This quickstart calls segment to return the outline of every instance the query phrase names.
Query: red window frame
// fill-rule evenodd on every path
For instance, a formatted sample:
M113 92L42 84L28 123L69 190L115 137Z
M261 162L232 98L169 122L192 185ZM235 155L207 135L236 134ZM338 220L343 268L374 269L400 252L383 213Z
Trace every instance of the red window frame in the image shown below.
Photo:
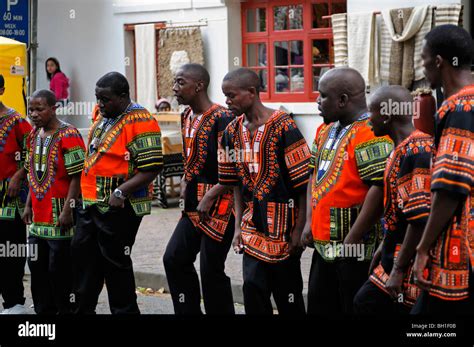
M267 69L267 91L259 93L262 101L277 102L313 102L320 94L313 90L313 80L312 71L313 67L324 66L334 67L333 63L327 64L313 64L312 59L312 54L313 40L329 39L330 43L330 51L332 48L333 32L328 21L328 28L312 28L312 5L318 3L327 3L330 16L333 3L341 2L341 0L254 0L242 2L241 7L242 35L242 48L243 66L248 66L247 57L247 44L258 43L265 43L267 55L267 66L263 68L257 67L249 67L255 70L262 69ZM275 56L274 43L281 41L303 41L303 60L304 88L303 92L275 92L275 66L274 62ZM303 5L303 29L274 30L273 15L274 7L293 5ZM265 8L266 17L266 27L264 32L247 32L247 9Z

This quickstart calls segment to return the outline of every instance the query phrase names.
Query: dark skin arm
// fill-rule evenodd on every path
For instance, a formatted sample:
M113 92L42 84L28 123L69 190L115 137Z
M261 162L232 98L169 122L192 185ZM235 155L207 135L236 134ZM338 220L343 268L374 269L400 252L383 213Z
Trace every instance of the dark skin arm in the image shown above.
M62 230L67 230L73 226L74 222L73 218L72 209L75 208L75 204L80 194L81 190L80 186L80 182L81 172L72 176L68 191L67 197L62 211L59 217L58 224Z
M415 283L423 290L428 290L431 286L431 282L423 277L423 272L428 265L429 257L429 250L435 242L440 234L446 227L453 217L457 207L459 205L461 196L444 190L434 191L432 198L432 202L430 214L420 242L417 247L417 252L414 264Z
M214 186L207 192L199 203L197 207L197 211L199 215L201 221L203 221L210 218L209 212L213 204L217 199L217 198L232 188L230 186L222 185L218 183Z
M234 237L232 243L233 248L235 253L242 253L243 248L242 244L241 233L241 228L242 216L244 208L244 204L242 194L239 187L235 185L234 190L234 198L235 220L235 226Z
M20 191L22 182L25 178L26 174L26 169L22 168L15 172L15 173L11 178L8 185L7 195L11 198L17 197Z
M290 255L294 255L302 252L301 235L306 223L306 215L307 209L306 211L307 202L306 204L307 195L307 191L302 191L298 194L297 199L298 211L299 211L293 232L291 236L291 240L289 244L289 248L288 250Z
M24 212L22 216L22 219L25 224L30 225L32 222L32 208L31 197L31 193L29 190L25 206Z
M311 246L313 242L312 229L311 231L312 211L312 198L311 185L313 174L310 174L309 179L309 181L306 192L306 219L304 227L301 236L301 243L303 247L307 246Z
M406 234L396 260L394 264L388 280L386 284L386 288L392 297L395 298L402 292L402 288L403 280L410 262L416 251L416 247L420 240L424 229L424 224L409 224L407 228Z
M154 171L140 171L132 177L119 186L118 188L122 191L125 196L129 196L132 193L140 189L149 185L155 178L158 174L159 170ZM125 200L118 198L113 195L111 195L109 199L109 205L112 207L118 207L123 208L125 205Z
M345 244L354 244L361 243L364 235L381 219L383 212L383 187L375 186L375 185L370 187L366 196L364 203L358 216L355 222L344 241Z

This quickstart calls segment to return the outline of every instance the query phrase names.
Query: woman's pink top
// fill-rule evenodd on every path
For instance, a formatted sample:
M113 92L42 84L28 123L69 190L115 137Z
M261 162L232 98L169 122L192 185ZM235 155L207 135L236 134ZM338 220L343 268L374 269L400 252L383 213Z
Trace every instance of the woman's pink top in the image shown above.
M50 90L54 92L57 100L66 99L68 98L68 94L69 80L64 73L60 72L56 72L52 77L50 81Z

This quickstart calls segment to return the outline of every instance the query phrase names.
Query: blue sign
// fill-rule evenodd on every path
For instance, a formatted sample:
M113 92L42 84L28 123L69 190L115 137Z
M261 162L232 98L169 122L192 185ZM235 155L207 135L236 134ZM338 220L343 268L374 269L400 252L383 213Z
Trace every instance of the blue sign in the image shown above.
M9 38L26 43L29 47L29 0L0 0L0 36Z

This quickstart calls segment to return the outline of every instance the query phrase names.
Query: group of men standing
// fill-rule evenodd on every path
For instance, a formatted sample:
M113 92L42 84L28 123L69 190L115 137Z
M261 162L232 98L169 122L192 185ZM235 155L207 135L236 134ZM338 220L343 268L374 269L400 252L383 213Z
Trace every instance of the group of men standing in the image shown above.
M399 86L380 87L371 97L367 106L364 78L354 69L334 68L320 78L318 104L324 123L318 128L311 150L289 113L268 108L259 100L260 84L258 74L244 67L228 73L222 82L227 108L210 101L207 91L211 77L202 65L186 64L177 71L173 88L178 103L188 106L181 116L185 173L181 183L182 215L162 257L176 314L200 314L201 287L206 314L235 314L230 280L225 271L225 261L230 248L243 255L243 293L246 314L273 314L272 295L280 314L394 313L411 311L415 313L470 312L474 309L474 191L474 85L470 69L474 53L471 35L457 26L438 26L425 37L422 56L426 77L432 88L442 87L446 98L436 115L435 138L414 128L411 114L388 111L383 105L414 102L408 90ZM33 131L22 116L3 108L0 156L11 168L2 179L1 240L21 243L26 228L21 220L31 223L29 241L40 249L37 264L31 264L33 297L36 313L93 313L105 280L112 313L138 313L130 252L143 215L150 213L149 185L162 167L160 128L146 109L130 101L128 82L121 74L109 72L96 83L96 95L100 113L90 131L87 149L76 129L57 120L54 114L55 101L48 91L37 91L30 99L29 115L35 127ZM16 259L14 267L0 261L1 290L7 310L24 303L22 283L24 260ZM300 257L306 246L314 248L309 280L307 310L304 304ZM25 211L20 207L22 181L29 185ZM201 284L194 264L199 252ZM346 254L347 249L358 250L357 254ZM23 154L14 160L15 151Z

